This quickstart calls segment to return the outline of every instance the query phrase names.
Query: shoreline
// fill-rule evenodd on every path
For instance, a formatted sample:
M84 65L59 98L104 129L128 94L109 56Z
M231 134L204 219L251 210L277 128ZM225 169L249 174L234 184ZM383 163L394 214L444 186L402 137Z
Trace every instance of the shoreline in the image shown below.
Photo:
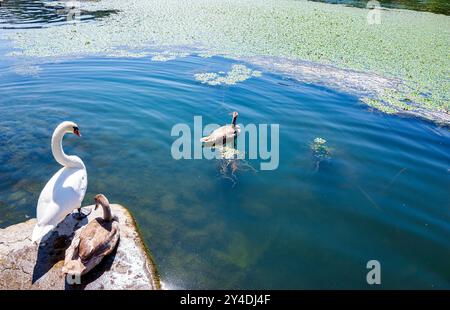
M150 265L152 267L150 271L152 275L153 285L155 289L159 290L163 289L163 287L158 269L149 246L145 243L141 230L136 220L136 219L132 213L128 208L125 208L128 213L130 218L131 218L136 231L139 237L139 242L138 243L141 247L143 251L146 255Z

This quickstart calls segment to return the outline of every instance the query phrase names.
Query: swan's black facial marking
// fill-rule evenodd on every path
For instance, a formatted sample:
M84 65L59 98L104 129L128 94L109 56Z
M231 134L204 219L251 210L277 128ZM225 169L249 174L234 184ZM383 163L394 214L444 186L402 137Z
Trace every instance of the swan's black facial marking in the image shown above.
M81 137L81 135L79 131L79 128L75 126L73 126L73 133L78 136Z

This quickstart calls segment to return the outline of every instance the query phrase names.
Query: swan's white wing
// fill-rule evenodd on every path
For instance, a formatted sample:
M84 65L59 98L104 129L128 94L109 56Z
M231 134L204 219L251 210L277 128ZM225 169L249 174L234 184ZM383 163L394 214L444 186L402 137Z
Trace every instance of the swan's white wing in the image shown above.
M84 197L87 187L87 174L85 169L64 167L59 170L47 183L41 193L38 201L37 210L37 224L33 232L33 241L38 240L65 218L70 213L75 209L79 208Z

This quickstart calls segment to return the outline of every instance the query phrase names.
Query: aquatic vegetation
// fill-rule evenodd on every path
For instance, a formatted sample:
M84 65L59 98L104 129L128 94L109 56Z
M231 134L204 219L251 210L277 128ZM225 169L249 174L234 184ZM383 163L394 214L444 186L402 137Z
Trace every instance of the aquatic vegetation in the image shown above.
M219 54L235 58L270 57L279 57L293 64L288 66L268 64L268 69L287 71L302 77L306 68L309 82L325 82L333 87L359 91L362 86L365 93L362 98L372 106L384 111L417 115L440 122L449 123L449 96L450 82L448 77L450 40L450 17L430 13L383 9L380 25L367 24L367 9L356 8L303 1L209 1L168 1L112 0L95 2L82 2L82 9L92 11L114 9L118 12L95 22L10 32L6 35L19 50L10 55L49 57L63 57L96 54L102 54L118 46L135 50L152 47L183 47L196 49L208 56ZM322 74L327 70L333 71L328 65L340 69L347 83L342 84L333 73L329 76ZM300 69L296 69L295 61L304 60ZM364 72L369 73L365 78L361 78ZM384 83L376 77L385 79ZM326 65L320 68L317 64Z
M232 66L230 71L226 73L222 71L215 73L212 72L195 74L194 76L196 80L202 82L200 83L207 84L213 86L225 84L226 85L233 85L239 82L242 82L253 77L259 77L263 74L259 71L250 69L244 65L238 64L232 65Z
M170 55L156 55L151 58L152 61L164 61L175 60L176 58L176 56Z
M374 108L387 114L394 114L398 111L396 109L385 104L373 98L371 98L366 97L361 100L369 106Z
M320 160L324 160L332 158L331 157L331 149L326 145L327 141L322 138L318 137L314 139L312 145L311 143L311 148L314 153L314 156Z
M150 59L153 61L159 61L163 62L177 59L178 58L183 58L189 56L189 53L174 52L164 51L166 52L157 53Z
M220 152L221 158L224 159L232 159L236 158L241 155L241 152L234 148L226 146L222 147L221 146Z
M210 58L216 55L214 53L202 52L204 53L199 53L196 55L202 58Z
M125 50L113 50L109 52L108 52L106 56L110 57L131 58L143 58L148 56L150 54L146 52L136 52Z
M23 76L38 76L39 74L42 70L39 66L31 64L25 64L27 63L13 67L15 68L13 69L16 74Z
M326 143L327 141L325 139L318 137L320 138L315 138L314 141L315 144L322 145Z
M332 149L327 145L327 141L324 138L316 137L311 144L311 149L313 152L313 154L317 161L316 162L316 170L318 170L321 162L323 161L327 161L331 159L331 155Z

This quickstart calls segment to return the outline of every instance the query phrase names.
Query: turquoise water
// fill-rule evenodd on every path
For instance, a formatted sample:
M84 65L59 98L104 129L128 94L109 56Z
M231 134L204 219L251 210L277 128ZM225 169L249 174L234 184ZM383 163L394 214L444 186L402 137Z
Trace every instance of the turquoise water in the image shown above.
M373 259L380 260L382 271L382 288L450 288L450 213L450 135L449 130L418 119L387 115L370 110L352 95L313 84L305 84L273 72L231 59L219 57L205 58L191 55L167 62L153 62L148 58L119 58L89 57L42 63L28 63L12 57L1 57L0 65L0 227L5 227L35 216L36 200L45 183L59 168L51 156L50 139L54 127L62 120L76 120L83 137L67 136L64 141L66 153L79 155L87 166L89 183L85 204L91 204L96 193L104 193L110 200L127 206L133 213L152 252L163 282L169 288L223 288L360 289L371 288L366 281L366 263ZM194 115L202 115L204 123L229 123L232 110L239 111L239 123L280 123L280 165L275 171L259 171L259 160L239 162L234 182L221 170L222 160L173 160L170 149L175 138L169 134L174 124L185 123L192 127ZM229 71L233 64L243 64L252 69L263 71L261 75L233 85L208 86L195 80L195 73ZM329 152L325 158L316 156L311 146L316 137L326 139ZM0 55L9 51L8 42L0 41Z

